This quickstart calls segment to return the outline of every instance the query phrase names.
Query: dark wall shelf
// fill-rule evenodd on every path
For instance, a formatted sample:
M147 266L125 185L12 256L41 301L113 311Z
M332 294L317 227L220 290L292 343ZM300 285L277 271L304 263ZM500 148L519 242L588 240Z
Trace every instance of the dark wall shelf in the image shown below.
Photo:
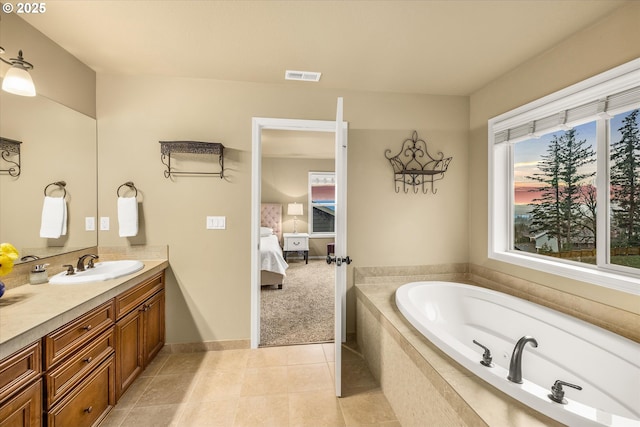
M0 172L4 172L8 173L11 177L18 177L21 172L21 158L20 145L22 142L6 138L0 137L0 156L5 162L9 164L8 169L0 169ZM14 161L9 158L15 156L18 158Z
M159 141L161 146L161 161L166 167L164 174L165 178L170 178L171 176L184 175L209 175L224 178L224 147L221 143L211 142L189 141ZM176 153L199 154L210 154L219 156L220 172L187 171L177 171L171 168L171 156Z

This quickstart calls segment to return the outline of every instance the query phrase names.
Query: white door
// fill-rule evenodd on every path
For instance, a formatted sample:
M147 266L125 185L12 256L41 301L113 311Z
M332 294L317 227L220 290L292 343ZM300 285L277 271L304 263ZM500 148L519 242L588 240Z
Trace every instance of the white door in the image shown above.
M335 386L336 396L341 396L341 346L346 337L346 292L347 266L350 262L347 252L347 145L347 129L343 121L343 98L339 97L337 102L336 125L335 139L336 143L335 153L336 195L335 240L334 257L327 260L335 263L335 334L334 338L335 350Z

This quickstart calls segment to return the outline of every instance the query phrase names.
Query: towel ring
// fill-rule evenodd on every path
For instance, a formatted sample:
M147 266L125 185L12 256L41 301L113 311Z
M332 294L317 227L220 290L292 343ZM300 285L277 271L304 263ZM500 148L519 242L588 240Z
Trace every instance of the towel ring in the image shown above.
M66 182L64 181L57 181L47 185L44 189L44 194L46 198L47 194L47 190L50 186L54 185L57 186L64 191L63 199L67 195L66 188Z
M129 187L131 190L135 191L135 197L137 197L138 193L138 191L133 182L129 181L128 181L118 187L117 192L117 196L120 197L119 192L122 187L125 186Z

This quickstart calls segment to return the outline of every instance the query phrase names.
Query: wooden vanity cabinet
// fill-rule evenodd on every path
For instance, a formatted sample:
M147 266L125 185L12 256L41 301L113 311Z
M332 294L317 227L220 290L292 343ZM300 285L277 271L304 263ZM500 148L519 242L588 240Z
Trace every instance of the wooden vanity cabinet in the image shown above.
M41 359L42 351L40 341L37 341L0 361L0 427L29 427L42 426L42 366Z
M59 328L44 337L45 394L44 405L47 415L47 427L64 426L85 427L97 425L108 413L115 404L115 365L114 361L115 341L114 331L115 319L115 305L112 299Z
M0 427L84 427L99 425L123 393L163 347L165 336L165 277L162 271L59 328L37 341L0 361Z
M131 384L140 374L163 347L165 336L165 320L164 311L165 304L164 271L125 292L115 298L117 320L115 329L116 333L116 398L118 399Z

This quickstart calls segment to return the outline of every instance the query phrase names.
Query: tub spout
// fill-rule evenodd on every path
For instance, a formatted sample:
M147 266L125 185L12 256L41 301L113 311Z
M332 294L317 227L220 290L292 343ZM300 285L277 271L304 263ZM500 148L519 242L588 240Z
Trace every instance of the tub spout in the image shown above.
M509 381L520 384L522 383L522 357L524 348L526 344L530 342L534 348L538 346L536 339L530 336L522 336L516 344L511 357L508 379Z

